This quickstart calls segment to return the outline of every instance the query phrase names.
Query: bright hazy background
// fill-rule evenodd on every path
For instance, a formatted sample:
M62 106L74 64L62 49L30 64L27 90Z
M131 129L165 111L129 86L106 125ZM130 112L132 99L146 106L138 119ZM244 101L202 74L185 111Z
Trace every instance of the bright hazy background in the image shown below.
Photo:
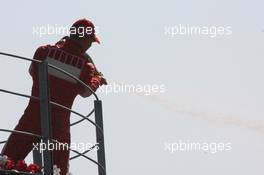
M101 45L94 44L88 52L93 58L97 66L111 82L125 82L129 84L164 84L167 92L145 96L141 94L125 93L98 93L103 102L106 151L107 175L122 175L149 174L154 175L173 174L192 175L196 174L213 175L262 175L264 158L264 124L263 115L264 111L263 54L263 2L256 0L249 1L227 0L205 0L197 1L193 0L177 1L173 0L145 1L136 0L132 1L113 0L109 1L47 1L2 1L0 15L1 22L0 37L0 51L32 57L36 48L41 45L53 44L60 39L63 35L46 35L42 37L33 34L33 27L50 25L65 26L69 27L74 21L80 18L87 18L92 20L99 29L99 35L102 41ZM1 56L0 73L1 88L23 93L30 94L32 81L28 73L29 62L20 61ZM2 94L0 98L1 110L0 128L14 129L27 104L28 99ZM177 152L171 153L165 150L164 144L168 142L178 142L179 140L193 142L230 142L233 150L214 154L203 152ZM177 36L171 37L165 34L164 27L185 24L197 26L231 26L232 34L227 36L220 36L213 38L204 35L190 36ZM73 142L94 142L94 128L88 122L84 122L78 126L73 127L71 131ZM75 175L97 174L97 166L82 158L71 161L70 171ZM93 108L93 98L86 99L77 96L73 108L86 114ZM5 140L9 134L0 133L0 140ZM76 116L72 114L72 121L79 120ZM26 161L31 163L31 155ZM94 151L90 156L96 158Z

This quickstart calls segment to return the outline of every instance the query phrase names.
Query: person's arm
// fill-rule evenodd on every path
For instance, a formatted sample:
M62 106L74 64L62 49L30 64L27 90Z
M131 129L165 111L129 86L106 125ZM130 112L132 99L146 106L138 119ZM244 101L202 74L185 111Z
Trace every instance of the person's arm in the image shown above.
M33 58L34 59L42 61L43 60L47 57L48 51L48 50L47 46L42 46L38 48L35 52ZM29 68L29 72L31 76L35 75L35 73L36 65L39 63L32 62Z
M98 89L101 84L102 86L102 77L97 75L96 74L96 70L95 66L91 63L86 63L86 64L84 68L80 77L81 80L91 88L94 92ZM85 98L85 97L89 97L92 93L88 89L81 85L79 86L82 86L81 89L80 95Z

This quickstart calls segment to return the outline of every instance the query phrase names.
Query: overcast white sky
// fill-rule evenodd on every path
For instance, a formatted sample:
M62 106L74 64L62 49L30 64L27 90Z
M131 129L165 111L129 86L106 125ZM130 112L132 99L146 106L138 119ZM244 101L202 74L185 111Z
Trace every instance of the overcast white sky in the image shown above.
M166 92L148 96L125 93L98 94L103 102L106 151L107 175L119 175L150 174L154 175L173 174L191 175L195 174L212 175L235 175L263 175L264 147L263 137L264 133L263 106L264 102L263 63L263 2L256 0L249 1L227 0L206 0L196 1L192 0L178 1L173 0L145 1L123 1L119 0L105 1L86 1L82 0L72 1L17 1L11 0L2 2L0 14L1 23L0 36L0 51L31 57L38 46L55 43L62 36L56 35L46 35L42 37L32 34L33 28L48 25L69 26L76 20L80 18L87 18L92 20L99 29L99 36L102 41L101 45L94 44L88 52L93 58L98 68L112 81L146 85L150 84L165 85ZM27 71L29 66L28 62L14 60L1 56L0 73L1 88L28 94L30 93L32 81ZM0 128L14 128L26 107L28 100L22 98L1 94L0 98L1 112ZM177 152L171 153L165 150L165 143L179 142L179 140L187 142L216 142L231 143L232 150L214 154L203 152ZM207 35L178 35L171 37L165 33L165 27L172 26L178 26L180 24L194 26L217 26L230 27L233 34L219 36L212 38ZM72 141L77 142L94 142L94 130L88 122L72 129ZM95 165L81 158L71 162L70 171L77 175L95 174L97 170ZM84 99L77 97L73 108L87 114L92 107L93 99ZM0 133L0 141L7 138L7 133ZM78 120L77 116L72 116L72 121Z

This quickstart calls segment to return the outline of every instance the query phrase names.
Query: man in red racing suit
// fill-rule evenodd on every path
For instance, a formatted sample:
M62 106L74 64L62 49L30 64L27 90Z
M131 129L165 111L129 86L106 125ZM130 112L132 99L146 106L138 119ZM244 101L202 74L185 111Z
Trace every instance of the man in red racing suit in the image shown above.
M90 48L92 42L99 42L99 39L95 36L94 26L92 22L86 19L82 19L75 22L72 27L76 27L77 30L80 27L88 28L89 26L92 30L92 33L86 34L82 37L77 33L72 34L64 41L62 40L54 45L48 45L39 47L34 54L34 59L41 60L45 59L50 63L74 75L90 86L94 92L100 85L104 84L102 76L96 73L95 65L91 63L85 54L86 50ZM65 75L53 69L49 68L49 78L50 100L65 106L71 108L74 100L77 95L85 97L89 96L91 93L79 83ZM15 162L22 159L22 161L33 148L33 145L41 141L37 138L20 134L12 133L9 137L7 142L2 150L1 154L10 157ZM51 105L52 129L53 138L59 141L70 145L70 112L64 109ZM41 135L40 112L40 102L31 99L20 120L15 129L16 130L29 132ZM53 150L54 164L58 166L61 170L61 175L65 175L68 172L69 150ZM37 63L32 63L29 71L33 79L32 96L39 97L39 91L38 70Z

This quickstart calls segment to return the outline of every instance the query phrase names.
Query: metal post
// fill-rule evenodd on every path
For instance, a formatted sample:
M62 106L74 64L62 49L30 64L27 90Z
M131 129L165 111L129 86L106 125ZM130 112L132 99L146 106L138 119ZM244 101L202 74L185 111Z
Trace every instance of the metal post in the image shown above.
M39 147L39 145L37 150L33 150L33 160L34 164L36 164L40 166L42 166L42 155L40 151L41 151Z
M46 149L43 150L44 171L44 175L53 175L53 159L52 150L48 150L49 143L52 143L51 139L52 133L51 117L49 99L50 101L49 91L48 72L48 65L47 61L43 61L43 62L39 64L39 88L40 104L41 124L41 129L43 138L43 142L45 145Z
M99 150L97 152L97 157L98 163L104 167L105 169L105 171L103 171L98 165L98 174L101 175L106 175L105 155L104 139L104 135L100 132L100 129L96 128L96 138L99 148ZM103 121L102 106L102 102L100 100L96 100L94 101L95 113L95 122L102 130L103 132Z

